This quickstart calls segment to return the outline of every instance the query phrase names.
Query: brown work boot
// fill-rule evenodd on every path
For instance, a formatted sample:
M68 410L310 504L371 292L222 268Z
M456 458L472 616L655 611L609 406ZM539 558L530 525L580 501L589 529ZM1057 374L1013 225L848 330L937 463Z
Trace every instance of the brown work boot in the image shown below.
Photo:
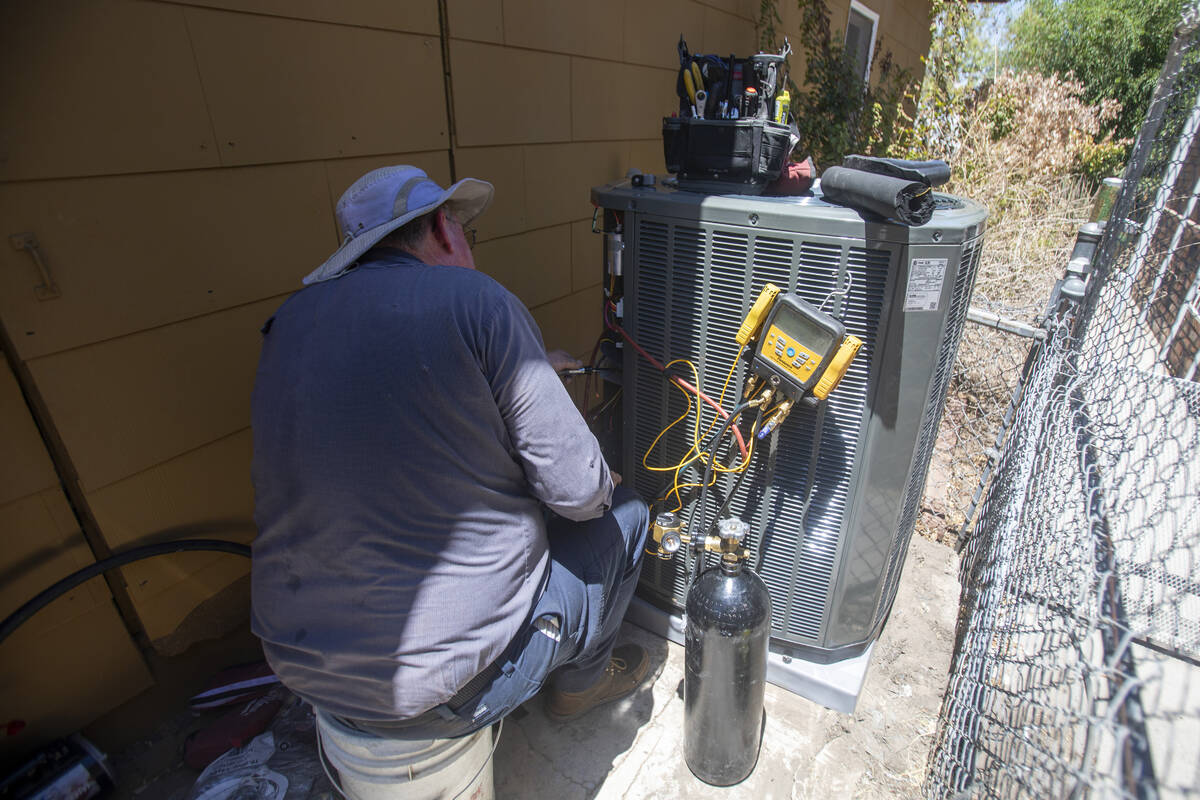
M632 693L645 678L649 671L650 661L647 651L639 645L630 643L615 647L609 664L599 679L590 687L580 692L566 692L554 690L549 695L546 709L547 715L553 720L562 722L576 717L597 706L620 698Z

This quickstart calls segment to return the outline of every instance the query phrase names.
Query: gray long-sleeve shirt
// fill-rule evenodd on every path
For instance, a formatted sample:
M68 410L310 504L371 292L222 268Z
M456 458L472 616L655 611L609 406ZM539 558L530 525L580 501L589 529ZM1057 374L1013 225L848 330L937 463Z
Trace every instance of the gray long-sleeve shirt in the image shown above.
M336 714L372 721L412 717L447 700L500 654L526 619L543 585L549 559L541 505L576 521L601 515L611 503L612 480L598 446L546 358L538 328L520 301L485 274L457 267L426 265L398 251L375 251L365 263L340 279L313 285L292 296L266 325L253 400L254 465L258 537L254 543L252 623L272 666L286 685L306 699Z

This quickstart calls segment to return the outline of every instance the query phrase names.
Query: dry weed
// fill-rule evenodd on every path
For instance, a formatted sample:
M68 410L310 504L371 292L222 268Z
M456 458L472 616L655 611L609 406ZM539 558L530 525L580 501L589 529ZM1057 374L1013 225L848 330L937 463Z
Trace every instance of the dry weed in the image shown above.
M975 296L1017 309L1032 309L1026 316L1038 314L1054 281L1061 276L1078 225L1085 220L1092 194L1079 174L1082 162L1098 142L1108 141L1105 131L1120 109L1112 100L1099 107L1089 106L1080 99L1084 87L1076 82L1032 74L1004 72L979 95L967 114L949 191L981 202L989 211L988 233Z
M1086 220L1093 194L1079 174L1081 162L1098 142L1108 142L1105 132L1118 110L1113 102L1094 108L1080 101L1081 84L1029 74L1003 73L985 91L981 91L964 118L964 131L947 191L976 200L989 208L988 227L972 305L1032 324L1042 314L1055 281L1062 276L1078 226ZM952 542L964 520L964 513L993 444L1030 345L1030 340L969 323L962 339L923 500L918 532L937 541Z

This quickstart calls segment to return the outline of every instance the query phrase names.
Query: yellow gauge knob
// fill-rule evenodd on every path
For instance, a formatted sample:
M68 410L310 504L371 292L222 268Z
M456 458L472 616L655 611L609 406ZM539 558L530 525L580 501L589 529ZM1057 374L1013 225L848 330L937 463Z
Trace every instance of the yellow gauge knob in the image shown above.
M819 399L825 399L837 386L853 361L862 345L862 341L855 336L847 335L831 360L823 374L812 390L812 394Z
M767 282L745 318L735 338L739 345L745 345L756 338L771 307L780 290L777 286Z

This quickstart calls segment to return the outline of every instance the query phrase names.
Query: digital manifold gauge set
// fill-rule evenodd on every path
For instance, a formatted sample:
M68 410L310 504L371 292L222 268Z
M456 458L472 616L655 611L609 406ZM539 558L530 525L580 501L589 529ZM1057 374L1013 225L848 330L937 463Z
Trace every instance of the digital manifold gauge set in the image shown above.
M750 383L750 394L758 386L757 381L765 381L772 386L778 378L778 391L793 403L807 396L814 401L824 399L839 383L862 345L861 340L847 333L841 322L794 294L783 293L773 284L768 283L746 317L737 335L738 344L757 343L751 363L752 373L757 380Z
M777 286L767 283L742 323L736 337L749 369L743 393L743 408L758 407L761 424L757 422L753 431L755 439L764 439L783 422L798 403L814 407L836 388L862 346L862 340L847 333L842 322L795 294L782 292ZM674 511L657 514L651 533L656 547L654 554L661 558L670 558L685 544L691 544L693 549L721 553L725 559L744 559L747 555L741 545L742 536L702 535L702 540L693 542L680 515ZM743 464L734 471L744 474L751 453L743 456ZM701 484L702 492L710 484L707 473ZM736 411L726 423L732 425L737 415Z

